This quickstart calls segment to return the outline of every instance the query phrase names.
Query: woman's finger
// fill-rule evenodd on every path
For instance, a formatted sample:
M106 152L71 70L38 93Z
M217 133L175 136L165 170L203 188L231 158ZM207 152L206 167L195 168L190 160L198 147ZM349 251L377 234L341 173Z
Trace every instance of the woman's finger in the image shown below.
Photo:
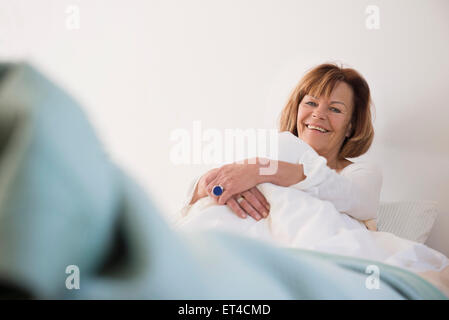
M257 221L258 221L263 218L262 217L252 205L244 198L240 199L242 200L238 200L240 206L245 212L245 213L249 215Z
M218 172L218 170L220 169L216 168L209 171L205 174L203 183L206 190L207 191L209 185L217 178Z
M206 185L208 184L217 177L219 169L220 168L214 168L207 172L206 175L207 175L205 181Z
M224 191L218 198L218 203L222 205L224 204L235 195L229 190L227 190L223 185Z
M214 187L218 185L219 185L218 181L215 177L215 179L211 179L213 180L207 185L206 190L207 194L217 203L218 203L219 196L215 195L213 192Z
M256 197L265 207L268 211L269 214L270 209L270 205L266 198L265 197L260 190L256 187L254 187L249 190L249 191L253 193Z
M229 208L241 218L246 218L247 216L243 209L241 208L239 204L235 198L230 198L226 204Z
M255 209L259 215L264 217L265 219L268 215L268 211L255 195L251 192L250 191L246 191L242 193L242 194L244 198L251 206L251 207Z
M207 187L207 192L210 197L214 199L217 203L221 205L224 205L236 194L230 191L224 184L219 182L220 181L219 177L217 177L210 182ZM213 191L214 187L219 185L223 188L223 192L222 194L218 196L213 193Z
M207 191L207 187L210 182L214 179L216 178L218 172L218 168L207 171L200 179L199 179L197 187L197 194L201 197L199 198L205 197L208 195Z

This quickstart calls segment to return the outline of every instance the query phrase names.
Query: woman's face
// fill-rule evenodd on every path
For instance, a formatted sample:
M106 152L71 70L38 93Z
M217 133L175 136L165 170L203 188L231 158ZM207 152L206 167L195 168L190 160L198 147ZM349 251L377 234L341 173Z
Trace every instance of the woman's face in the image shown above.
M327 158L337 156L345 137L350 135L351 125L351 120L353 109L353 90L347 83L339 81L335 86L328 99L306 95L300 103L298 110L297 125L299 137L313 148L321 155Z

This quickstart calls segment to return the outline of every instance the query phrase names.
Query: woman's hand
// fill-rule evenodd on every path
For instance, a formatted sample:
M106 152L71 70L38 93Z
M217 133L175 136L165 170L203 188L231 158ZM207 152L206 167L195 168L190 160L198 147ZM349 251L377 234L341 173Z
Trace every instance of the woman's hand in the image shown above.
M257 188L258 187L254 187L236 196L231 197L226 204L229 208L241 218L246 218L248 214L257 221L268 216L270 208L270 206L268 202L264 196Z
M270 205L262 193L254 186L254 187L230 198L226 203L229 208L241 218L245 218L249 215L258 221L263 217L267 217L269 213ZM209 171L200 178L190 204L193 204L200 199L208 196L207 187L217 177L218 173L221 168L216 168ZM215 195L212 198L217 199Z
M255 161L248 161L242 164L238 163L227 164L221 167L216 173L215 177L209 181L209 183L206 188L206 193L219 204L222 205L226 204L230 198L234 196L250 189L262 182L259 173L259 165ZM214 187L218 185L222 186L224 190L220 196L216 196L213 192Z
M190 203L191 204L193 204L200 199L208 196L207 190L206 189L208 185L217 175L219 168L216 168L209 171L201 177L197 184L194 194Z

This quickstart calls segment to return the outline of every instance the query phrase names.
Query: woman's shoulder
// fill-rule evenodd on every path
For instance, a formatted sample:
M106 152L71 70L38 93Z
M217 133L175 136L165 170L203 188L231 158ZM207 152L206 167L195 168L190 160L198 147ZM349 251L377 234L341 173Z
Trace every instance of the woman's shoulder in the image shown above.
M379 165L375 163L367 161L356 161L354 162L344 159L348 162L345 162L346 166L340 171L340 174L344 174L343 175L355 172L359 172L361 171L365 172L369 172L376 175L382 175L382 173L381 169Z
M383 182L383 176L382 171L379 165L375 163L366 161L357 161L353 162L344 168L339 174L353 181L357 181L358 184L363 184L368 188L372 190L380 190L382 186Z

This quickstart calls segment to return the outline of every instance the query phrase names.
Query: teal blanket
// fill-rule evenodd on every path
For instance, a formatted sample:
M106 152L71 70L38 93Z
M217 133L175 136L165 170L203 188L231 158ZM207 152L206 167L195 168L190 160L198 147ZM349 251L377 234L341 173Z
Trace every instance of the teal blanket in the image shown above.
M345 299L445 299L444 295L425 280L407 271L375 262L295 249L283 249L245 238L217 232L209 232L182 234L173 232L147 194L111 161L78 104L59 88L27 64L0 64L0 297L30 297L40 299ZM379 289L367 287L369 275L365 272L368 265L376 265L379 269Z

